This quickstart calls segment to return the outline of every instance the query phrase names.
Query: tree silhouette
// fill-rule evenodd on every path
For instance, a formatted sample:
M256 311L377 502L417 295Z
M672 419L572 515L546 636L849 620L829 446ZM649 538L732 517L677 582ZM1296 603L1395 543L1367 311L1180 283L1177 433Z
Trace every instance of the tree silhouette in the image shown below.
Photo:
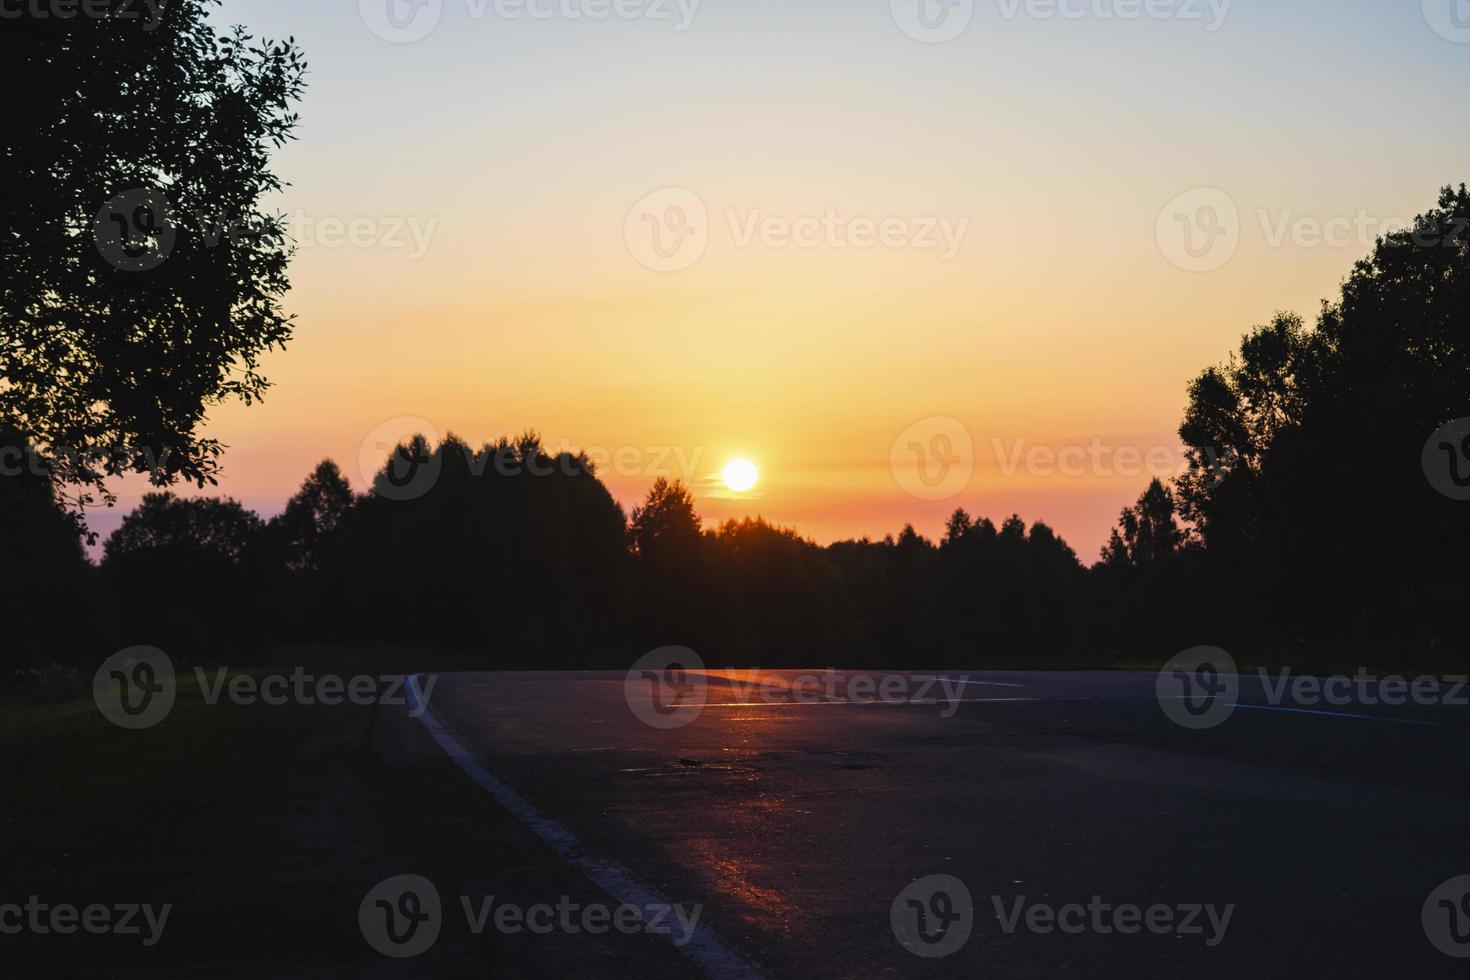
M792 530L775 526L760 518L726 521L708 535L707 547L712 559L713 601L724 603L715 612L722 642L714 650L730 664L779 662L804 664L833 663L851 656L857 642L857 611L842 590L838 573L821 548Z
M18 432L0 430L0 555L0 615L6 624L4 641L0 643L0 687L28 680L6 672L42 670L54 663L73 666L97 658L112 641L113 609L95 569L86 561L74 523L59 508L51 481L32 467L33 449Z
M281 222L256 210L262 196L282 186L268 168L268 153L289 138L297 120L289 109L302 90L305 66L295 43L254 42L240 31L218 36L208 23L209 0L174 0L152 17L8 17L0 34L0 83L8 96L0 142L9 190L0 200L0 419L27 435L54 463L52 478L70 489L73 507L109 496L106 476L142 472L161 486L181 477L200 485L213 481L222 447L199 432L208 407L233 397L252 403L267 386L257 369L263 352L286 344L292 325L280 306L290 251Z
M1184 537L1175 516L1175 500L1172 491L1155 477L1134 506L1123 509L1117 527L1112 530L1109 542L1103 549L1103 562L1109 565L1141 565L1165 561L1175 555L1183 543Z
M1173 485L1154 478L1122 513L1097 563L1088 570L1051 526L1012 515L998 524L957 507L936 544L908 524L894 536L820 545L757 517L704 528L694 496L682 483L658 479L627 519L585 456L547 451L534 431L473 448L452 434L435 446L420 435L388 450L369 493L355 497L335 463L321 462L269 526L234 501L149 494L108 541L101 572L121 615L119 637L192 651L271 633L354 639L381 638L482 650L497 663L555 667L620 665L658 645L690 645L713 666L841 664L887 668L1027 667L1158 662L1202 641L1223 645L1246 658L1343 668L1344 662L1465 668L1458 619L1470 596L1470 511L1426 480L1426 442L1444 422L1470 416L1470 343L1465 332L1470 260L1459 232L1470 226L1470 198L1461 188L1406 233L1383 239L1312 326L1286 312L1247 333L1233 358L1193 379L1181 429L1190 466ZM38 588L86 594L89 571L47 479L28 464L0 482L0 534L24 562L0 580L0 598L49 608ZM46 630L22 632L10 663L36 664L52 650ZM0 464L32 448L17 432L0 437Z
M1430 650L1457 648L1460 630L1449 610L1466 594L1463 555L1470 544L1470 521L1462 505L1435 492L1419 461L1426 440L1441 424L1470 414L1470 335L1466 329L1470 293L1470 195L1463 186L1442 191L1436 208L1419 217L1411 228L1382 238L1344 282L1338 302L1324 304L1314 330L1287 313L1248 334L1230 364L1203 372L1191 385L1181 436L1189 447L1190 468L1178 483L1181 510L1201 536L1235 623L1262 644L1283 639L1321 649L1363 649L1391 665Z
M632 509L628 531L629 550L636 563L634 590L634 634L639 644L649 647L676 644L709 650L728 622L730 597L717 594L711 578L712 562L692 495L681 482L657 478L641 505Z
M295 574L310 574L319 571L323 561L323 553L337 529L353 505L354 497L351 488L335 462L324 459L310 474L297 492L287 503L283 513L271 522L271 530L279 538L284 568Z
M625 653L628 573L624 515L584 457L548 453L533 432L514 440L502 439L475 451L452 434L435 447L419 436L392 450L371 494L359 499L341 522L322 564L324 585L331 598L321 605L332 628L357 636L387 637L481 649L504 662L529 664L615 662Z
M180 498L169 492L146 494L138 508L125 517L121 525L108 539L104 548L104 561L117 560L138 552L175 548L199 552L233 563L242 562L263 527L259 518L236 501L228 498Z
M683 483L659 477L650 489L643 503L632 511L629 532L630 543L634 555L653 565L675 565L692 561L697 550L701 531L701 521L696 512L693 498Z
M101 573L123 608L131 613L121 621L125 642L166 646L187 657L222 652L273 632L278 624L274 617L263 617L269 581L268 552L262 549L264 524L258 516L230 498L181 498L165 492L148 494L105 542Z
M1152 479L1135 504L1125 508L1101 553L1101 561L1092 569L1085 603L1093 631L1093 658L1135 663L1152 659L1164 660L1183 647L1198 644L1196 631L1204 624L1220 643L1221 609L1213 599L1221 592L1217 583L1210 582L1201 551L1177 522L1175 493L1158 478Z

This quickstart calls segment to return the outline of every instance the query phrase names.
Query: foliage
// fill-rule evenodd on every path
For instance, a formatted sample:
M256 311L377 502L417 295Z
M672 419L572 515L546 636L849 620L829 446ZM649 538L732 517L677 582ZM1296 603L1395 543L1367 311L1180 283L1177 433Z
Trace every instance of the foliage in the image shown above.
M224 646L271 632L360 640L386 639L484 650L495 662L554 667L625 665L657 645L690 645L714 666L1040 667L1163 659L1198 643L1221 644L1257 661L1465 668L1458 618L1470 594L1470 512L1432 487L1420 459L1431 432L1470 411L1469 194L1449 189L1412 230L1380 241L1312 326L1285 312L1245 335L1235 356L1192 380L1181 430L1191 465L1173 485L1154 479L1121 516L1097 563L1088 570L1051 527L1012 516L997 524L957 508L936 543L907 525L897 536L820 545L756 517L705 528L688 487L659 479L626 518L585 457L548 451L534 432L473 448L452 435L436 446L419 436L389 451L369 493L355 497L335 463L320 463L278 517L265 523L234 501L151 493L108 541L101 570L129 641ZM0 528L8 548L34 565L11 565L6 590L25 598L49 590L85 589L89 571L46 478L0 478ZM21 660L46 646L47 630L28 626ZM29 443L13 432L0 445L23 453Z
M258 210L260 199L283 185L268 167L269 152L289 139L298 119L290 108L301 94L306 66L294 42L255 42L240 31L218 36L207 20L211 0L175 0L151 15L8 18L0 37L0 83L6 93L0 147L8 189L0 204L0 419L28 436L52 462L51 475L75 509L99 497L111 503L106 478L126 473L146 473L155 484L214 482L222 446L200 433L209 407L229 399L256 401L268 385L259 372L261 356L290 338L291 320L280 307L291 249L280 220Z

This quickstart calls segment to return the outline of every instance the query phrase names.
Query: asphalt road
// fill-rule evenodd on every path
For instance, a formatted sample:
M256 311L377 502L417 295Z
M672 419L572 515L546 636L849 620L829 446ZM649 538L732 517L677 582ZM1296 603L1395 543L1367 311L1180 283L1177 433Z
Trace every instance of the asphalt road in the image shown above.
M1257 678L1243 678L1239 706L1217 726L1190 730L1166 716L1151 673L944 673L948 687L916 675L711 672L683 679L705 703L662 715L649 709L670 692L610 672L438 674L420 719L394 713L380 732L441 824L432 835L448 942L490 959L492 975L553 975L571 969L607 976L1017 977L1464 976L1470 964L1436 950L1421 918L1427 899L1446 880L1470 873L1470 709L1449 705L1317 704L1271 699ZM699 915L697 927L665 936L485 931L469 940L459 895L475 903L494 891L521 904L661 899Z

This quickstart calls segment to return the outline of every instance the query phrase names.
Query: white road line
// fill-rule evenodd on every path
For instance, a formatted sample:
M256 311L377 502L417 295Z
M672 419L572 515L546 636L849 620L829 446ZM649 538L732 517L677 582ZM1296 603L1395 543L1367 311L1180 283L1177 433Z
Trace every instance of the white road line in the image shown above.
M864 700L829 698L822 696L822 700L730 702L706 702L701 708L818 706L827 705L856 705L860 706L879 705L901 706L906 705L929 706L955 704L986 703L1086 702L1153 699L1143 695L1131 696L1089 696L961 698L947 699L905 699L883 700L879 698Z
M1439 727L1437 722L1396 718L1347 712L1265 705L1236 703L1235 707L1241 709L1271 711L1347 719L1376 721L1395 724L1429 727Z
M976 680L949 678L942 678L961 685L990 686L994 686L1012 688L1023 688L1025 685L1017 683L988 681L980 681Z
M795 701L709 702L702 705L702 709L763 707L770 708L840 705L870 706L875 705L904 706L925 706L980 703L987 704L1010 703L1087 703L1133 701L1153 701L1155 697L1147 695L1124 695L1080 696L1040 696L1018 697L964 698L948 700L921 699L915 700L862 700L831 698ZM1302 714L1354 720L1363 720L1423 727L1438 727L1438 722L1396 718L1347 712L1237 703L1236 708ZM1182 696L1171 696L1168 700L1186 700Z
M423 703L419 691L420 673L409 680L408 691L411 710L420 712L418 719L455 764L570 864L577 868L619 903L643 910L653 906L669 907L673 904L642 883L624 865L588 850L564 824L542 813L529 801L481 765L445 722ZM713 980L748 980L761 977L759 972L713 937L703 926L698 926L685 946L673 945ZM673 940L667 933L659 932L666 939Z

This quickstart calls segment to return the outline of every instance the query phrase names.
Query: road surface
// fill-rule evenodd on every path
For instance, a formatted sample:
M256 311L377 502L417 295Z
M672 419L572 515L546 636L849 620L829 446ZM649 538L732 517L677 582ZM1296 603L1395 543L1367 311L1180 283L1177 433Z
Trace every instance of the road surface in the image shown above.
M1432 945L1421 917L1427 898L1446 880L1470 873L1470 709L1444 704L1409 706L1272 704L1258 678L1242 678L1239 707L1217 726L1193 731L1165 716L1152 673L977 673L905 674L716 671L698 675L705 702L676 728L646 724L655 691L614 672L445 674L431 677L425 712L386 714L376 736L427 817L417 865L401 869L433 880L445 910L442 954L487 960L494 976L554 976L585 969L600 976L1013 977L1464 976L1470 961L1450 958ZM473 931L464 911L491 895L522 906L660 899L698 913L697 941L676 945L677 935ZM908 945L932 954L950 930L970 932L957 949L935 959L912 951L899 939L905 917L928 938ZM886 677L892 698L876 697Z

